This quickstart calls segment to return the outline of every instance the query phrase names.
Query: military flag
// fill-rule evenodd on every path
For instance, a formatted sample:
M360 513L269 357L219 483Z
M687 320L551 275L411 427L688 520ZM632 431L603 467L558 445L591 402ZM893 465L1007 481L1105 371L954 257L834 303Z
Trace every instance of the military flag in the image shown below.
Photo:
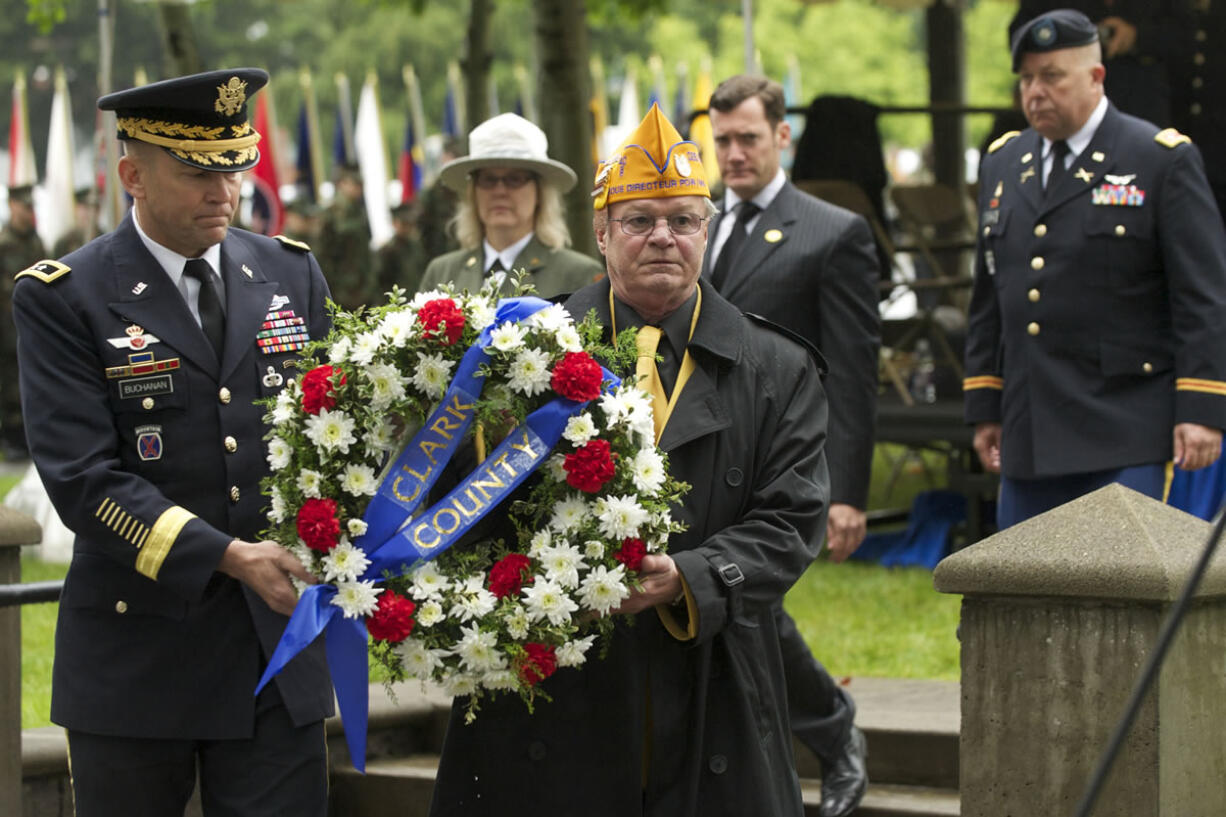
M708 184L713 186L721 180L718 165L716 160L714 139L712 129L708 115L704 112L695 117L690 126L689 139L698 145ZM711 62L709 57L704 59L696 82L691 103L693 110L707 111L713 87L711 76Z
M377 248L392 237L393 231L387 192L389 177L386 149L383 137L377 93L377 79L372 71L367 77L360 93L356 124L354 130L354 144L364 192L364 198L371 235L371 246Z
M56 69L48 135L45 178L41 195L36 198L36 208L38 231L45 245L51 247L74 226L74 187L73 168L75 157L71 105L65 74L62 67Z
M336 165L352 165L356 156L355 149L354 119L349 79L346 75L339 73L335 77L337 89L337 107L333 141L333 160Z
M324 178L323 167L323 153L316 99L310 71L304 70L300 74L299 78L303 93L303 103L300 109L297 126L297 135L296 184L300 196L305 196L311 203L318 203L321 199L319 187Z
M284 208L280 197L279 174L276 160L277 154L275 147L276 137L275 121L271 111L270 88L256 97L254 128L262 137L260 144L260 158L248 176L254 187L251 203L251 215L248 221L253 231L267 235L280 235L284 222Z
M10 164L8 186L13 187L36 184L37 180L35 160L30 134L26 93L26 81L23 73L18 73L12 92L12 111L10 127L9 146Z

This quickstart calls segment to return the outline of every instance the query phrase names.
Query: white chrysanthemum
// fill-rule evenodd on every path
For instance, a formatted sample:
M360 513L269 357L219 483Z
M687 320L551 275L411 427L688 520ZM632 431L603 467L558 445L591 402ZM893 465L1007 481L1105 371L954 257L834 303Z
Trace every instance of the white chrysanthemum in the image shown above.
M550 332L556 332L563 327L571 324L572 322L569 314L561 304L551 304L529 316L528 323L532 326Z
M558 647L555 653L556 662L558 667L575 667L580 666L586 662L586 654L595 640L595 636L591 635L584 638L572 640Z
M502 352L511 352L523 347L526 334L525 328L516 322L506 321L495 328L490 334L490 345L495 349Z
M352 363L362 367L370 364L379 350L382 343L381 337L377 332L369 331L356 336L349 354L349 358Z
M419 354L414 372L410 382L428 397L436 399L442 397L451 378L451 373L455 362L449 361L439 354Z
M655 441L655 430L654 413L649 403L642 401L632 407L626 419L627 425L629 429L635 437L635 441L641 444L652 445Z
M340 542L323 557L324 580L331 582L356 582L370 564L370 561L363 550L354 546L346 539L342 538Z
M410 591L414 598L421 600L441 599L444 591L449 583L447 578L441 574L433 561L429 561L416 568L412 573Z
M620 565L611 570L603 565L596 566L582 581L579 591L579 599L583 606L605 616L631 594L625 578L624 566Z
M482 686L486 689L500 691L512 691L518 688L518 678L512 671L506 669L485 673L482 678Z
M572 546L565 543L559 543L551 547L543 549L540 558L540 562L547 578L568 590L575 588L579 583L579 568L583 564L582 555L578 547Z
M551 359L547 352L537 349L524 349L518 353L508 368L509 379L506 384L514 391L530 396L542 393L549 388L551 377L549 366Z
M406 673L409 677L427 680L435 669L441 666L446 654L445 650L429 649L421 640L410 637L395 647Z
M290 421L294 418L298 405L297 401L290 389L283 389L277 396L274 407L271 413L271 417L273 425L280 425Z
M569 418L562 436L578 448L596 436L598 431L589 412L583 412Z
M418 312L425 304L435 300L444 299L453 299L452 294L439 289L429 290L431 291L418 292L409 303L409 308L412 313Z
M268 516L271 521L276 524L283 522L286 518L288 509L284 498L279 488L274 485L270 492L270 507L268 512Z
M634 401L629 395L634 389L622 387L610 392L603 393L599 399L599 404L605 415L606 428L613 429L623 420L628 417L633 409Z
M347 359L350 353L352 346L352 339L348 336L342 336L330 346L329 355L330 363L337 364L344 363Z
M364 465L348 463L341 476L341 488L353 496L372 496L376 493L378 486L373 468Z
M603 558L605 554L606 547L605 543L599 540L587 540L584 544L584 553L586 558L590 560L597 560Z
M563 454L552 454L545 462L543 466L547 475L555 482L562 483L566 481L567 474L564 466L565 458Z
M527 638L530 627L530 621L526 610L519 604L514 604L508 613L504 616L504 623L508 633L511 637L520 640Z
M367 456L377 457L393 449L395 430L393 423L386 419L366 432L362 437Z
M317 471L310 469L303 469L299 474L296 481L297 486L306 498L321 498L322 475Z
M364 520L357 518L350 518L346 524L347 530L350 536L355 538L361 536L366 533L368 526Z
M540 559L540 554L552 544L552 537L548 529L542 529L534 533L530 540L527 555L532 558Z
M505 658L497 650L497 635L493 632L483 632L478 626L461 627L461 637L454 650L467 670L478 673L490 672L504 668L506 664Z
M577 330L573 326L569 325L557 330L554 335L555 341L564 352L578 352L583 351L582 340Z
M442 682L444 693L452 697L462 697L471 695L478 690L479 679L467 673L454 673L444 678Z
M572 613L578 610L578 606L569 596L562 587L542 576L535 576L532 584L523 589L524 604L532 621L547 619L555 626L564 626L570 623Z
M371 615L377 607L380 589L375 588L373 581L353 581L351 582L337 582L337 594L332 598L332 603L342 609L345 618L359 618Z
M341 410L331 411L323 407L318 414L307 419L305 426L305 435L318 448L328 452L337 451L348 455L350 445L357 442L355 431L356 425L354 419Z
M371 408L377 412L381 412L388 408L393 402L404 399L406 392L406 380L393 365L383 363L371 365L362 370L364 376L372 386L371 399Z
M586 501L581 497L573 494L558 501L554 506L549 526L560 532L568 532L576 529L584 523L589 517L589 511Z
M663 458L655 448L642 448L635 456L631 466L632 478L635 486L641 494L648 496L655 496L663 485L666 475Z
M287 548L291 554L298 559L300 563L309 568L313 563L316 553L309 548L301 539L298 539L295 544Z
M393 348L402 348L413 333L416 317L413 313L407 310L396 310L385 315L378 328L377 333Z
M470 576L465 581L456 581L456 594L449 615L454 618L467 622L475 618L479 618L493 611L497 604L497 598L490 592L483 587L484 577L480 575Z
M631 496L600 498L596 503L596 514L601 532L610 538L617 540L638 536L639 529L648 519L648 512Z
M487 327L494 323L496 319L496 302L486 298L474 298L467 311L469 323L478 334Z
M419 625L423 627L428 628L444 620L445 616L441 604L435 600L430 600L421 605L417 612L416 620Z

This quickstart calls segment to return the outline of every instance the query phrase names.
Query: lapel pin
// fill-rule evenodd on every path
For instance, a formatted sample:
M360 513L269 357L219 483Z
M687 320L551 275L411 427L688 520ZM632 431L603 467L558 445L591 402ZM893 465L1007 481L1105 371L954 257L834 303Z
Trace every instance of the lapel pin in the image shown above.
M1020 162L1024 164L1030 162L1033 158L1033 153L1027 152L1021 157Z
M1002 195L1003 191L1003 182L999 180L994 190L994 197L998 197Z
M771 244L779 242L783 237L783 233L777 229L772 229L767 231L766 231L763 237L766 242Z
M1092 160L1096 162L1100 162L1104 161L1106 157L1104 153L1100 151L1094 151L1091 156Z
M1083 168L1079 168L1074 175L1079 179L1088 184L1092 182L1094 177L1094 174Z
M143 281L137 283L131 290L134 295L139 295L146 289L148 285Z
M1022 172L1019 180L1021 184L1025 184L1029 179L1035 176L1035 167L1032 165Z
M475 256L471 256L467 259L466 266L471 267L476 264L477 260Z
M250 280L253 276L253 271L245 264L240 267L242 271Z

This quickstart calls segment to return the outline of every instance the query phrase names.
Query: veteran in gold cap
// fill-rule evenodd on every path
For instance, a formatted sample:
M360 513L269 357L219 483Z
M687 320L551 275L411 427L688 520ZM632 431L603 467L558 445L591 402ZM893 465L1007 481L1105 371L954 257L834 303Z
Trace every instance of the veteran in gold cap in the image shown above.
M608 278L574 293L564 304L577 318L595 310L609 337L635 329L641 352L639 370L620 372L653 394L659 446L667 452L672 473L693 486L675 513L689 528L670 537L667 555L648 555L641 566L641 587L620 608L634 620L619 623L606 657L553 675L540 685L551 700L539 700L530 716L517 698L483 702L480 718L465 726L463 699L454 706L435 789L431 815L531 815L581 812L599 817L735 814L798 817L804 812L792 755L776 615L784 594L814 558L824 525L829 491L824 451L826 408L816 352L725 302L699 274L712 210L701 155L654 106L641 124L599 168L593 189L595 235L606 260ZM531 792L524 798L507 798L506 791Z
M57 260L38 262L15 276L14 307L27 435L32 457L58 515L77 536L58 614L50 719L66 728L77 817L182 814L198 779L204 814L326 815L327 787L323 719L332 713L332 694L320 644L304 652L257 697L253 690L297 600L289 577L310 578L301 564L277 543L260 540L265 504L258 482L267 471L264 408L253 401L278 395L294 373L289 367L310 340L327 335L326 284L308 247L231 228L244 170L258 162L260 137L247 122L248 101L269 79L261 69L230 69L167 80L102 97L99 108L114 111L124 150L117 176L135 205L114 231Z

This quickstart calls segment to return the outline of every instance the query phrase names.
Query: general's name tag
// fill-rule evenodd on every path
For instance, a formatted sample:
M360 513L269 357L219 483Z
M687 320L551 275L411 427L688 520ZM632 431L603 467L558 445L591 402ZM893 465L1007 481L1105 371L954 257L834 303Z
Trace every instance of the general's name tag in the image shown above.
M173 393L174 389L171 375L166 374L149 377L121 380L118 384L120 399L132 399Z

